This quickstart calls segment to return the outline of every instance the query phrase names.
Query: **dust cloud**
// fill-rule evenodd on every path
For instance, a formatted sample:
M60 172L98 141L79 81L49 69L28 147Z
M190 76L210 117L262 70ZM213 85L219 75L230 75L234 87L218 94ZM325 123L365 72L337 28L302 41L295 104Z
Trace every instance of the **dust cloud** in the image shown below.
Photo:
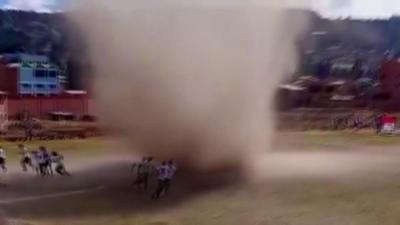
M142 155L151 155L159 159L176 159L180 165L200 172L224 169L236 169L243 172L258 154L267 151L270 145L274 124L273 95L280 80L293 72L296 66L295 41L296 34L301 30L305 20L288 23L285 19L285 10L290 1L272 0L265 1L259 0L203 0L199 1L189 0L84 0L73 2L74 9L70 16L72 22L79 26L87 41L96 79L95 84L95 91L102 120L114 130L127 136L134 151Z

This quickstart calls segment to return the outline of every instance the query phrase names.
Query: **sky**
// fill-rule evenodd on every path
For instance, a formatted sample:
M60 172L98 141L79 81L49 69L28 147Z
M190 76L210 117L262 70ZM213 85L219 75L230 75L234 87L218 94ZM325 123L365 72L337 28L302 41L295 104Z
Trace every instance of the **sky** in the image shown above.
M400 0L311 0L312 2L313 8L320 12L322 15L330 17L345 17L368 18L385 17L389 17L395 14L400 15Z
M10 9L30 10L44 12L51 12L56 10L60 10L61 4L63 0L0 0L0 7Z
M311 0L311 7L319 12L324 16L331 17L348 17L365 18L388 17L394 14L400 15L400 0ZM43 12L49 12L62 9L62 2L69 0L0 0L0 7L6 8L38 11Z

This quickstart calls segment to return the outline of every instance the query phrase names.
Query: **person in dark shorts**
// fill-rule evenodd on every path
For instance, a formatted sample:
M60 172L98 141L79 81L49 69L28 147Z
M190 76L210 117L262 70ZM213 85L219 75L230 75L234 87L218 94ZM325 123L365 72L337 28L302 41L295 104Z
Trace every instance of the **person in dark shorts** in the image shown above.
M40 175L40 168L39 164L41 159L39 158L41 157L39 151L35 150L31 152L31 159L33 168L37 175Z
M7 172L6 161L6 153L4 149L0 146L0 168L1 168L3 172Z
M132 164L131 171L135 171L135 169L136 169L143 163L147 161L147 157L143 157L141 161L135 162Z
M137 177L133 184L135 186L139 188L139 190L142 186L144 190L147 190L148 188L148 183L150 174L152 170L152 165L153 158L151 157L147 157L149 158L143 158L142 162L141 162L136 166L137 172Z
M168 163L164 161L160 166L158 166L156 171L157 175L158 185L156 189L156 190L152 196L152 200L153 198L155 200L160 198L162 193L164 192L167 185Z
M65 166L63 162L64 158L62 155L56 152L52 152L51 155L51 159L53 164L55 164L55 170L59 175L64 176L71 176L69 172L67 171Z
M51 159L50 155L45 147L41 146L39 149L39 167L40 173L42 176L53 175L53 173L51 165Z
M167 194L170 188L172 180L174 179L177 169L176 165L174 164L173 160L169 160L171 161L168 161L166 174L165 181L164 194Z
M47 150L46 148L45 150L45 161L46 171L47 175L53 176L54 174L53 168L52 165L52 160L51 155Z
M142 167L146 162L147 161L147 157L143 157L141 161L133 163L131 170L132 171L134 172L136 169L136 175L132 183L133 186L139 186L139 185L141 182L141 175L140 171Z
M20 161L22 169L25 172L27 172L28 168L29 167L33 168L31 157L31 156L28 150L25 146L21 144L18 147L20 151L21 156L22 155L21 161Z

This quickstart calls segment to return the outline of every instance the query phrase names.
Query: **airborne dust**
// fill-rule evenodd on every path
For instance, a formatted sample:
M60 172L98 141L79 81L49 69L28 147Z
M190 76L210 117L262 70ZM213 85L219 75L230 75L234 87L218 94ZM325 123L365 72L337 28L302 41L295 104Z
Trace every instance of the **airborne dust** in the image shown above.
M292 72L296 68L295 39L304 24L300 21L296 24L286 22L284 10L289 2L278 0L261 1L237 0L230 1L220 0L171 0L167 1L157 0L87 0L74 2L75 12L71 16L72 21L83 31L88 45L95 76L95 91L102 118L114 131L122 133L129 138L132 149L142 155L151 155L159 159L176 159L181 167L203 172L225 169L234 169L241 172L248 172L253 159L257 158L258 154L269 150L274 124L273 96L279 81Z

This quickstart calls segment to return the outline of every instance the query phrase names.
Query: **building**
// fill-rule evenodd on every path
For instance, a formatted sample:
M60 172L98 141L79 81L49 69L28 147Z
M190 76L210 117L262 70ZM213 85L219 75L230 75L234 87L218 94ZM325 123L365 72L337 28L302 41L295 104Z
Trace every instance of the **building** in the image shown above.
M396 109L396 110L400 109L400 90L399 92L400 84L400 59L391 59L384 62L381 67L379 74L379 86L375 93L373 97L373 103L372 101L374 107L379 108L391 110Z
M8 101L7 94L4 92L0 92L0 132L4 132L7 128L8 118Z
M63 92L63 82L61 70L56 65L52 64L47 56L23 54L5 54L0 57L0 90L7 92L9 96L49 96L58 95Z
M20 113L25 112L29 112L30 115L35 118L45 119L49 118L49 114L56 113L70 114L76 116L77 118L90 115L95 116L96 115L95 110L94 103L93 99L91 99L85 94L70 94L66 93L61 95L48 97L44 96L28 96L9 98L8 101L8 115L11 120L17 118Z
M383 94L387 96L388 100L393 98L399 100L400 100L400 94L399 90L400 86L400 59L394 59L386 62L382 65L379 77L380 83L380 88L381 94Z
M79 90L69 91L64 90L65 77L58 67L50 62L49 58L46 56L23 54L5 54L0 56L0 131L2 128L2 124L6 124L8 119L16 119L21 112L29 112L32 117L43 119L48 118L50 114L58 113L59 114L68 114L73 115L78 118L89 115L94 115L94 107L93 100L89 98L87 92Z

